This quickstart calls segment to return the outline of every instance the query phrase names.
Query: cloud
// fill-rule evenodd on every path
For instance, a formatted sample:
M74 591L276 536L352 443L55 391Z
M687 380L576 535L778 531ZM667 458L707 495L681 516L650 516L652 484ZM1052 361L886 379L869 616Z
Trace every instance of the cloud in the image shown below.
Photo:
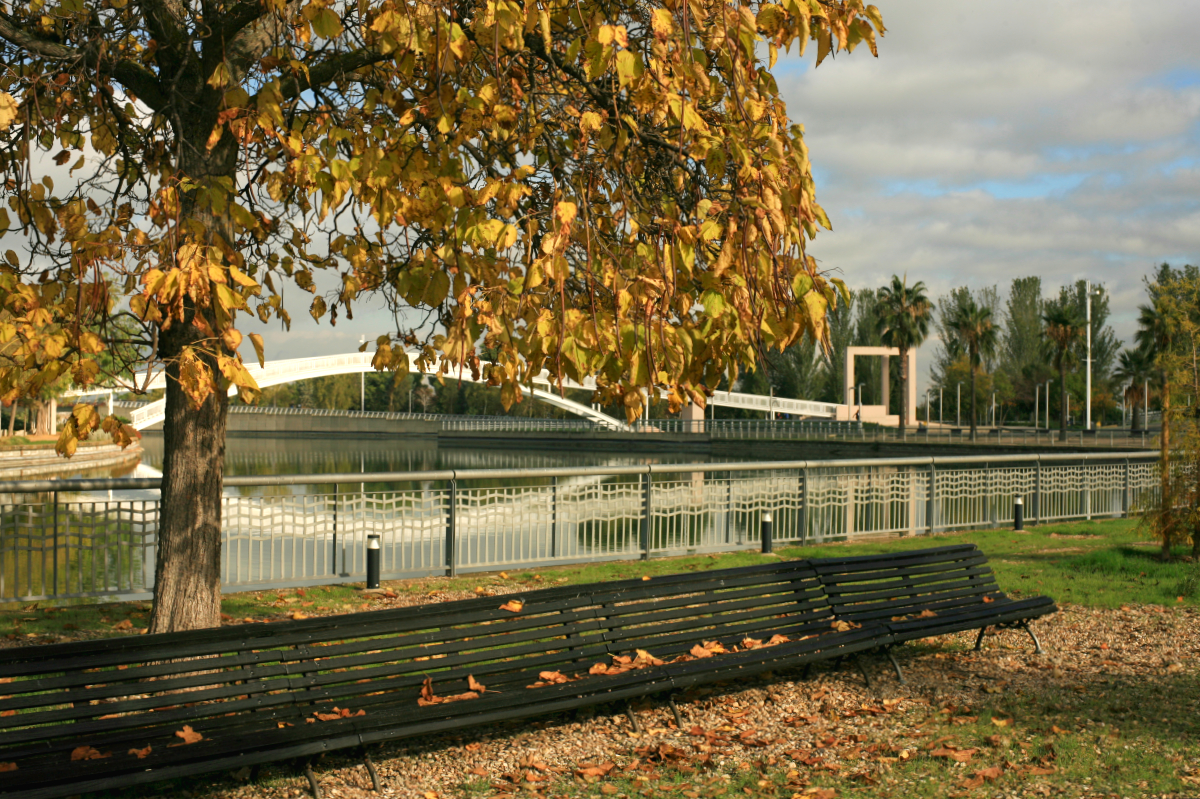
M1113 323L1122 338L1132 336L1138 302L1144 301L1141 277L1160 261L1200 260L1200 59L1190 39L1200 22L1200 3L1166 0L1147 7L1110 0L989 4L951 0L891 0L879 3L888 29L877 60L862 50L808 70L782 58L778 81L794 121L803 123L818 179L818 197L833 221L834 232L820 234L809 250L824 267L839 271L852 287L875 287L897 272L925 282L934 296L958 285L1006 287L1013 277L1041 275L1048 292L1079 278L1104 283L1113 294Z

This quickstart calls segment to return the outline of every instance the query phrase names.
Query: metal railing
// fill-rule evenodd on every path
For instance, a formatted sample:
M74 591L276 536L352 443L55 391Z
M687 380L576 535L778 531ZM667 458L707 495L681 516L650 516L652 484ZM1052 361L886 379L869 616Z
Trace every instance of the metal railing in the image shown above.
M883 534L921 534L1010 524L1014 497L1022 496L1030 523L1127 515L1157 496L1156 453L1140 452L1124 455L1060 454L757 463L705 463L596 468L449 471L227 478L223 506L222 582L226 589L243 590L363 580L367 535L380 534L385 579L738 549L756 545L762 513L774 515L774 538L780 545L812 543ZM159 503L157 478L0 482L0 601L149 596L153 581ZM125 492L101 498L86 493Z

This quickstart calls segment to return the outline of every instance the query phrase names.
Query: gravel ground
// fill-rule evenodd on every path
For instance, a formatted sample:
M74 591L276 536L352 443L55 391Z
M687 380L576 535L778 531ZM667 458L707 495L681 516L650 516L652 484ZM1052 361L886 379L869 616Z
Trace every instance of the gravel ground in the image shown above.
M536 794L542 784L565 778L593 781L609 773L632 774L652 763L705 769L705 782L740 769L774 767L790 771L796 791L804 791L808 775L824 770L871 785L891 766L931 746L919 724L933 714L963 724L976 721L974 706L1024 707L1064 690L1108 701L1107 724L1078 718L1078 730L1112 736L1115 722L1132 731L1159 721L1169 736L1172 718L1200 712L1195 693L1182 699L1164 688L1158 708L1143 702L1136 708L1121 706L1121 684L1195 676L1200 644L1200 612L1194 609L1132 606L1113 611L1066 605L1056 614L1033 625L1048 654L1036 656L1024 631L1002 631L987 638L983 653L970 652L975 633L966 633L928 645L907 646L897 653L909 684L900 686L885 659L873 658L866 663L874 685L869 690L855 667L815 671L806 681L798 670L781 671L740 687L718 686L686 693L678 702L685 728L677 730L669 706L658 700L634 705L643 732L635 734L621 708L606 706L557 719L515 723L387 745L372 754L384 784L382 796L404 799L436 799L460 795L460 786L470 781L493 794ZM309 795L303 776L270 766L257 784L245 781L248 774L212 776L210 785L196 781L184 795L217 799L279 799ZM325 797L374 797L366 770L355 757L332 754L314 768ZM1052 793L1037 777L1047 766L1015 747L1003 757L1025 776L1024 791L1031 795ZM396 605L462 598L443 591L435 596L396 597ZM1200 763L1182 762L1179 773L1200 787ZM1014 742L1004 734L988 738L994 747L1008 749ZM937 751L957 760L964 756L949 743ZM137 792L143 796L181 796L176 788L167 793ZM1021 724L1038 726L1038 719L1021 718Z

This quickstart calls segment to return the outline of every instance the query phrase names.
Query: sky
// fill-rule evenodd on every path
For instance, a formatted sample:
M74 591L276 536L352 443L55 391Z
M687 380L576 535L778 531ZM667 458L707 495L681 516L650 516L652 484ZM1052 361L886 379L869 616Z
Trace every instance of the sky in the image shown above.
M803 57L782 55L775 72L792 120L804 124L820 200L835 229L821 232L810 248L822 267L845 279L852 288L875 288L897 273L925 283L932 299L957 286L999 285L1003 297L1012 278L1040 274L1047 293L1080 278L1103 284L1112 296L1112 324L1123 341L1133 336L1138 303L1144 301L1142 277L1158 263L1200 263L1200 50L1193 41L1200 24L1200 3L1190 0L1130 3L1126 0L1009 0L1001 4L969 0L876 0L888 29L875 59L865 47L814 66L815 46ZM356 348L361 334L375 335L388 329L387 314L362 312L333 329L313 324L300 309L290 334L266 330L268 358L344 352ZM935 340L918 352L919 391L924 389Z
M958 286L998 285L1003 297L1013 277L1040 275L1047 294L1080 278L1102 284L1112 295L1112 324L1121 340L1130 340L1144 295L1143 276L1159 263L1199 263L1200 257L1200 50L1193 39L1200 26L1200 4L1192 0L1159 0L1149 3L1079 0L983 2L976 0L876 0L888 29L875 59L864 47L812 68L813 58L780 60L775 72L792 120L804 124L820 201L835 229L818 235L809 252L853 288L874 288L897 274L924 282L932 299ZM935 341L918 351L919 390L923 390Z

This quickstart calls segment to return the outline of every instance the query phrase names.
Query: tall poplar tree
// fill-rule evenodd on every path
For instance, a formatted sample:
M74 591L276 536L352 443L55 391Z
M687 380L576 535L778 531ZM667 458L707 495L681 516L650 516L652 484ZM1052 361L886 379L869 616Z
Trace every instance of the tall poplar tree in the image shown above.
M382 293L394 309L423 308L437 321L436 335L420 339L411 331L383 331L374 344L377 369L407 370L406 347L420 346L422 368L436 360L479 371L478 344L494 347L498 360L486 376L510 405L524 382L544 368L561 377L599 376L598 403L618 402L632 418L641 413L641 388L665 395L672 409L703 398L727 371L808 334L823 339L836 288L805 252L806 242L829 221L817 202L802 128L791 123L771 70L779 50L816 41L818 64L835 51L874 45L883 25L876 8L855 0L636 3L599 0L98 0L41 0L0 5L0 159L9 207L0 210L6 264L0 273L1 339L15 342L13 364L0 369L0 397L30 397L65 374L80 386L108 380L95 357L115 344L93 324L124 313L137 322L141 362L135 389L157 368L167 372L163 476L151 632L219 625L222 463L229 389L252 401L257 389L240 356L245 337L262 360L262 339L247 323L291 319L282 292L287 282L312 295L308 311L317 319L349 318L364 294ZM58 447L66 453L99 426L122 438L117 421L81 406L65 426Z

